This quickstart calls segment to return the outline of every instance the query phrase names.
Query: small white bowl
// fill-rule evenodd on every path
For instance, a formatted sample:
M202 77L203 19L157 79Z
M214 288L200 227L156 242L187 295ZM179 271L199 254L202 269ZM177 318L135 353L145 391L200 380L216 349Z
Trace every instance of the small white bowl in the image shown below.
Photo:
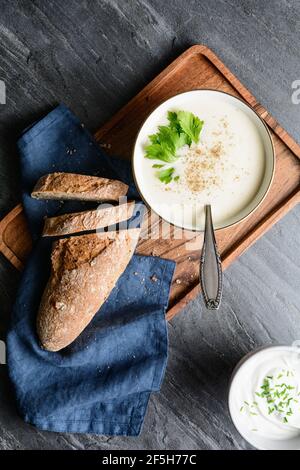
M231 418L236 428L243 438L254 447L260 450L300 450L300 428L299 431L299 435L295 437L287 439L274 439L266 438L254 433L249 429L244 426L240 416L239 410L234 405L234 388L239 387L239 383L248 367L250 366L251 361L256 360L258 355L264 355L268 350L268 353L273 350L277 352L280 351L290 351L298 353L300 362L300 349L296 346L269 346L267 347L263 347L251 352L239 361L232 374L229 388L228 405Z

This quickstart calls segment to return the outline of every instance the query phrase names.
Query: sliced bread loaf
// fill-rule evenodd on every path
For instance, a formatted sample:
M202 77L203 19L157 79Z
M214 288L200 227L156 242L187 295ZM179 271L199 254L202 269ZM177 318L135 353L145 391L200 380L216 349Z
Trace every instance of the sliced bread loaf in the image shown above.
M116 201L127 193L128 186L120 181L93 176L70 173L60 173L52 173L42 176L38 181L31 194L32 198L43 199L74 200L99 201Z
M102 228L130 219L133 214L135 203L131 202L126 204L122 204L117 206L112 206L101 208L101 205L98 209L61 215L56 217L46 218L44 223L43 236L59 236Z
M54 243L51 260L52 264L51 274L42 297L37 318L37 330L41 345L45 349L51 351L57 351L71 344L85 328L108 297L115 284L125 269L133 254L138 240L140 229L132 229L118 232L109 232L77 236L59 240Z

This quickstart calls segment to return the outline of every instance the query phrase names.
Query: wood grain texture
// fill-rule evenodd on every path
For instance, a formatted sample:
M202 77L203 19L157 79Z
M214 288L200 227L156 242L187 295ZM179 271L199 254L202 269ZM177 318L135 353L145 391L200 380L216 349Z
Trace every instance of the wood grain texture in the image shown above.
M22 270L24 266L24 262L31 251L32 246L32 242L27 223L23 210L22 204L18 204L3 220L0 221L0 251L13 266L19 270Z
M0 29L0 76L7 84L7 104L0 107L0 219L19 202L18 157L15 144L19 132L47 112L60 101L65 102L89 129L95 130L112 116L168 64L191 44L206 43L276 119L299 142L299 106L291 103L292 82L300 77L300 5L298 0L274 0L270 2L242 0L218 0L204 2L200 0L91 0L82 1L40 0L28 1L9 0L1 2ZM201 296L192 301L183 311L169 322L169 361L162 390L151 397L142 433L136 438L51 433L38 430L24 423L17 414L8 380L6 366L0 364L0 449L119 449L244 449L249 447L234 428L228 414L227 403L228 383L232 369L243 355L259 346L277 343L289 344L300 337L300 278L299 237L300 209L299 204L224 272L224 299L219 313L211 314L204 309ZM0 330L4 340L20 275L0 254L0 303L1 307Z
M119 155L130 160L135 139L141 124L153 109L163 101L177 93L193 89L210 88L227 92L245 100L265 121L271 130L276 154L276 162L275 177L268 195L258 209L241 223L217 232L217 240L224 268L226 268L290 209L300 200L299 184L300 180L300 147L275 120L208 47L201 45L195 45L183 53L148 85L95 134L96 140L107 148L108 154ZM182 231L172 226L169 237L164 237L164 222L159 218L147 217L144 225L148 227L143 231L137 250L139 254L160 256L177 261L176 268L170 294L169 310L166 316L169 320L181 311L199 292L199 282L198 278L200 251L202 240L202 234L183 231L182 236L177 237ZM28 234L22 228L19 239L18 246L14 245L15 236L12 241L12 249L8 237L3 244L9 251L20 252L18 266L24 261L24 247L28 246ZM13 220L8 214L10 233L16 233ZM25 236L26 243L22 243Z

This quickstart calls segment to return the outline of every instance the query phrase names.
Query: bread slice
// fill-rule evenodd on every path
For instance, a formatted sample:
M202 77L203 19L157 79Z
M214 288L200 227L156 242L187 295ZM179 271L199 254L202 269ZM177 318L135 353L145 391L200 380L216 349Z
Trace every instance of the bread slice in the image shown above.
M52 266L51 275L43 294L37 318L37 331L42 347L49 351L58 351L72 343L85 328L108 297L113 288L129 262L134 252L141 229L132 229L118 232L104 232L96 234L91 234L62 239L54 243L51 258Z
M46 218L45 221L42 236L59 236L102 228L130 219L132 217L135 205L134 201L129 203L123 204L116 206L112 206L101 208L101 205L98 209L61 215L56 217Z
M69 173L60 173L52 173L42 176L38 181L31 194L32 198L43 199L74 200L99 201L116 201L127 193L128 186L121 181L108 179L94 176L84 175Z

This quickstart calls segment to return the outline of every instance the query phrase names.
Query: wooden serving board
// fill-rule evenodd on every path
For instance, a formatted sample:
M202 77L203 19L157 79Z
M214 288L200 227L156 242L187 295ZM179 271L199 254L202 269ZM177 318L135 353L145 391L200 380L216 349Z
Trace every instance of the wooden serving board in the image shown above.
M95 134L96 139L110 155L117 155L130 160L135 138L139 128L149 113L164 100L180 92L200 88L207 88L221 90L244 99L263 118L270 128L276 152L276 169L273 184L266 198L259 208L245 220L237 225L217 232L217 240L224 268L228 266L293 207L300 201L299 181L300 173L300 147L275 120L219 59L211 50L201 45L195 45L182 54L150 83ZM155 255L175 260L177 265L171 289L169 308L166 318L170 319L199 293L199 260L203 234L185 232L184 239L176 237L179 229L171 228L171 238L164 237L164 223L157 216L149 227L147 217L138 247L138 254ZM0 223L0 252L20 271L31 249L31 241L21 205L17 205ZM144 235L151 230L152 239L144 239ZM186 241L193 243L193 250L187 249Z

